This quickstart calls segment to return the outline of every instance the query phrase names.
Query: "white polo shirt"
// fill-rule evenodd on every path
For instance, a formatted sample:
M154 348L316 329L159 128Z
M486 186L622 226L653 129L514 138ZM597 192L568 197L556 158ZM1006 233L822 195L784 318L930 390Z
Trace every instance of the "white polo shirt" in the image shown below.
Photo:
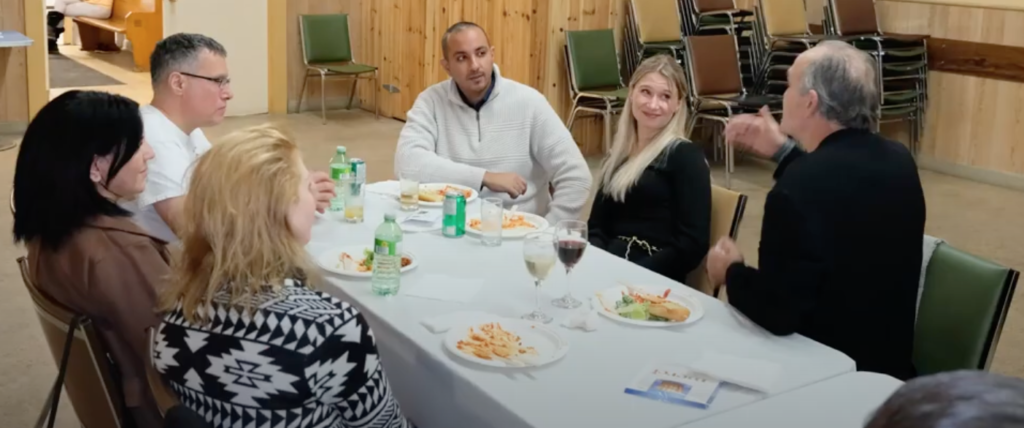
M133 201L126 202L122 205L134 214L133 219L138 225L151 234L170 243L178 242L177 237L156 211L153 204L163 200L185 195L193 166L196 160L212 146L200 128L187 135L158 109L148 104L140 108L144 129L144 136L156 155L148 164L148 174L145 190Z

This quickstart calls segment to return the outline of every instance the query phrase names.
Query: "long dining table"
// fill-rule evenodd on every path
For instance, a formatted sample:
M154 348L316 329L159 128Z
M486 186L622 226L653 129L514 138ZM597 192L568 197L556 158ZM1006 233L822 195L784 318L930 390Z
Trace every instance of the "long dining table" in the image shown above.
M433 334L419 322L427 318L465 310L483 311L500 317L517 318L533 309L535 287L523 261L521 241L507 239L498 247L485 247L472 235L447 239L439 230L404 234L404 251L415 257L418 267L402 275L402 288L415 287L442 277L479 281L483 285L467 304L402 295L383 297L371 293L369 279L347 277L323 271L322 290L354 305L365 317L373 331L392 391L399 401L404 414L422 428L446 427L503 428L622 427L669 428L704 419L855 370L855 362L844 354L800 335L776 337L756 326L725 303L596 248L589 248L571 273L571 292L587 306L595 292L624 283L672 288L672 293L684 293L698 300L705 310L704 317L691 325L666 328L638 327L601 317L595 331L566 328L559 323L573 311L552 307L550 300L565 293L567 286L566 272L558 264L542 288L542 310L556 318L549 326L570 344L564 358L543 367L502 369L479 366L454 357L443 346L444 334ZM626 394L623 390L650 362L665 361L686 365L699 359L707 352L736 356L777 364L781 371L769 392L760 392L725 383L707 408L670 404ZM345 247L373 245L374 232L386 212L401 213L396 198L368 192L365 199L365 222L349 224L326 215L318 217L307 249L313 257ZM479 200L467 204L467 214L479 213Z

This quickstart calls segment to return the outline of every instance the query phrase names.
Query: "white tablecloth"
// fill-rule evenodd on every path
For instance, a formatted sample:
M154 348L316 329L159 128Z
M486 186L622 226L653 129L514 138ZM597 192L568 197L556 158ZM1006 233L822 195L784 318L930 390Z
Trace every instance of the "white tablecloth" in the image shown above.
M857 372L843 375L780 395L688 425L685 428L732 428L755 427L819 428L862 428L875 411L904 382L886 375L864 372Z
M776 394L809 385L856 369L853 361L842 353L801 336L775 337L751 324L721 302L595 248L589 248L571 276L575 295L588 303L594 292L617 285L619 280L638 285L666 286L698 297L707 312L702 320L684 328L642 329L602 318L597 331L568 330L556 324L570 312L550 306L549 301L565 292L565 271L558 265L544 287L543 310L556 317L551 325L571 343L567 356L555 363L526 373L509 374L454 360L442 346L443 334L432 335L418 322L422 319L461 310L482 310L514 318L533 309L535 288L522 260L522 243L507 239L501 247L484 247L472 236L456 239L445 238L438 231L405 235L404 248L420 258L420 267L403 276L403 287L430 273L483 280L484 287L471 303L463 304L401 296L385 298L371 294L368 280L355 280L323 272L329 285L325 291L354 304L365 315L374 331L388 377L405 414L423 428L485 427L671 427L712 416L763 399L767 395L731 386L723 387L708 409L671 405L625 394L623 389L649 362L666 359L683 363L694 362L705 350L776 362L783 368L775 389ZM367 194L365 224L347 224L322 218L316 222L308 249L314 255L338 246L372 245L374 229L381 223L385 210L397 210L398 202ZM480 208L476 202L467 207L471 214Z

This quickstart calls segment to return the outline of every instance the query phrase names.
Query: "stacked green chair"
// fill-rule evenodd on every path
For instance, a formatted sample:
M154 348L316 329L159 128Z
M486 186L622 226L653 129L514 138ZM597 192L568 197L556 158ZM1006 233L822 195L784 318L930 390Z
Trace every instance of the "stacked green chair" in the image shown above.
M378 71L377 67L356 62L352 53L347 14L329 14L325 15L301 15L299 24L303 50L303 59L306 66L306 72L297 109L301 110L309 78L319 75L321 86L321 106L322 120L326 124L325 81L327 77L339 77L352 79L349 102L347 108L351 108L353 101L356 97L356 85L360 78L372 79L374 83L373 87L375 114L379 119L379 111L377 95Z
M620 112L628 95L628 89L622 82L612 28L599 30L567 31L566 62L570 85L570 94L573 104L566 126L571 130L578 111L584 111L602 114L605 128L604 145L605 152L610 148L612 115Z
M964 369L987 370L992 360L1019 275L1016 271L958 250L947 244L940 244L934 252L927 267L924 288L920 299L914 343L914 362L919 375Z

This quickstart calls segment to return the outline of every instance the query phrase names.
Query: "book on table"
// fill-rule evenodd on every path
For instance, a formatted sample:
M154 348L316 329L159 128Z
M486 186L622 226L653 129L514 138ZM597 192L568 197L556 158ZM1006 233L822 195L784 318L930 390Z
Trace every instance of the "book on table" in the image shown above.
M701 408L707 408L713 400L722 382L694 372L684 365L675 363L652 363L639 373L625 389L625 393L672 404L691 406Z

